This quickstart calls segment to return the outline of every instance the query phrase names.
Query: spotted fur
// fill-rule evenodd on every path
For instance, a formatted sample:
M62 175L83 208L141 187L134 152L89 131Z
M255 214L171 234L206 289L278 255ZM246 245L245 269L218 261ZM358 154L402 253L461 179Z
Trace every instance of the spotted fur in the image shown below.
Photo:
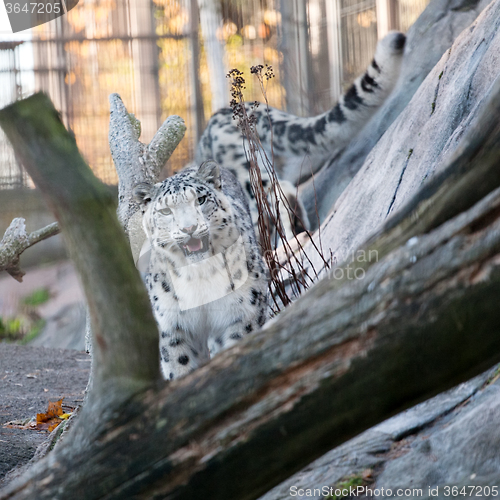
M217 352L232 345L262 325L266 319L267 305L267 280L264 263L259 252L246 199L238 182L230 172L210 160L199 167L190 167L155 185L139 184L133 192L143 211L143 225L150 247L150 255L145 280L160 333L160 350L162 371L165 378L172 379L186 374L204 363Z
M275 157L275 168L283 190L291 207L296 207L298 216L307 227L307 217L299 198L295 199L298 185L324 164L325 158L331 156L345 147L359 131L392 91L398 77L406 38L402 33L392 32L379 42L374 58L363 75L358 78L332 109L315 117L305 118L295 116L273 108L265 109L264 105L252 111L250 105L246 105L247 115L254 114L256 121L256 128L261 142L269 158ZM231 170L243 186L250 201L250 207L253 221L256 226L258 214L254 196L250 185L248 173L249 167L240 131L232 117L232 109L226 108L215 113L211 118L199 142L195 158L198 163L213 158L221 165ZM291 238L293 221L284 220L283 224L287 233L287 238ZM271 184L263 165L260 165L265 188ZM308 161L304 162L306 156Z

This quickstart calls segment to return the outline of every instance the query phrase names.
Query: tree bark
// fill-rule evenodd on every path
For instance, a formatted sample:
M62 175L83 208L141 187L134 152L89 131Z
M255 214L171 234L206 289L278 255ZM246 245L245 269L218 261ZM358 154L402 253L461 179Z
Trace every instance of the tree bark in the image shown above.
M391 243L377 260L359 265L363 276L350 276L346 265L342 275L321 281L261 331L215 358L211 363L178 381L155 385L157 376L150 366L147 378L138 368L128 376L148 382L111 399L109 391L95 391L100 423L96 428L97 404L85 407L78 422L58 448L24 476L5 489L0 498L62 498L77 490L83 498L185 498L250 499L258 496L334 446L399 411L471 377L500 360L500 323L497 301L500 291L500 189L495 190L462 213L452 198L442 202L453 206L455 217L443 223L421 208L427 204L427 195L409 212L431 222L408 229L404 217L401 224L410 243L403 246ZM42 110L45 100L40 95L0 111L0 120L14 145L32 165L30 173L51 198L64 230L75 242L72 247L79 268L94 275L105 269L108 278L115 279L123 272L132 283L111 289L109 283L97 283L109 293L118 293L123 300L91 309L99 334L115 348L123 366L135 360L135 350L145 342L157 345L156 328L144 321L148 313L141 312L141 329L129 328L132 318L122 310L129 306L137 314L146 299L134 294L135 304L130 306L138 277L132 270L131 258L122 259L119 254L127 246L123 234L113 233L113 255L93 242L98 257L81 256L83 236L99 240L99 230L85 220L89 211L107 223L108 203L97 203L103 196L91 175L83 175L75 158L68 159L66 146L74 152L75 144L43 137L44 155L29 156L41 146L31 133L52 130L55 114L47 116ZM448 190L470 200L476 197L476 186L457 178L448 180ZM479 156L492 137L483 137L469 174L482 171L485 157L498 162L498 150ZM75 165L75 180L54 178L53 165ZM142 363L159 365L153 348L141 350ZM77 204L90 188L93 200L82 206ZM34 141L34 146L22 145L22 133ZM115 313L120 325L108 323L107 315ZM369 248L382 248L384 233ZM74 201L66 189L78 185ZM111 384L114 391L123 391L124 384ZM119 333L108 333L105 328L119 326ZM101 354L100 363L109 363L110 359ZM61 200L52 199L62 189ZM68 208L67 214L61 215L61 207ZM89 261L98 265L91 272Z
M29 234L26 232L25 221L23 218L15 218L7 229L0 243L0 272L5 270L17 281L21 282L25 272L21 269L19 260L22 253L31 246L50 237L59 233L60 229L57 223L53 223Z
M119 178L119 196L118 217L128 236L130 232L129 224L130 219L138 212L139 208L133 197L132 190L135 185L141 182L148 182L154 184L158 181L161 170L183 137L186 129L184 122L179 116L174 115L167 118L148 145L138 141L141 134L141 123L133 114L129 114L119 95L115 93L110 95L110 117L109 140L111 153Z

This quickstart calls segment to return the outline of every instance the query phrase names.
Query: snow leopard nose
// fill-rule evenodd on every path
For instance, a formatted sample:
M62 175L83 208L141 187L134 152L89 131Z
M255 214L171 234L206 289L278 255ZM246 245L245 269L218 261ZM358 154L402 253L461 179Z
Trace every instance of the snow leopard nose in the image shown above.
M197 224L196 224L189 226L190 227L179 228L181 232L183 232L189 235L191 235L195 232L197 228Z

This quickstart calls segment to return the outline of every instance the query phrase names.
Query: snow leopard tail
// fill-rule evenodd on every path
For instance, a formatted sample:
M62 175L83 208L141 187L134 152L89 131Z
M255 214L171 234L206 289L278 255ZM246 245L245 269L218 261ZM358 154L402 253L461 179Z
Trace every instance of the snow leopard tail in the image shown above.
M341 149L357 134L388 96L392 90L399 76L406 36L398 32L391 32L378 43L374 58L362 76L358 77L345 93L340 98L337 104L328 111L318 116L307 118L297 117L275 110L271 116L273 131L273 146L275 154L286 156L303 156L307 154L314 156L323 156ZM264 118L258 122L260 136L267 139L266 146L270 147L270 122Z
M262 144L269 153L272 147L275 155L284 157L325 156L342 149L357 133L389 95L398 79L406 37L401 32L391 32L378 43L374 58L362 76L358 77L352 85L333 108L322 114L308 118L298 117L273 108L265 109L263 105L253 111L248 104L246 113L255 115L257 130ZM200 162L212 158L227 168L246 160L240 139L241 134L232 118L232 109L226 108L215 113L211 118L200 140L196 155L196 162Z

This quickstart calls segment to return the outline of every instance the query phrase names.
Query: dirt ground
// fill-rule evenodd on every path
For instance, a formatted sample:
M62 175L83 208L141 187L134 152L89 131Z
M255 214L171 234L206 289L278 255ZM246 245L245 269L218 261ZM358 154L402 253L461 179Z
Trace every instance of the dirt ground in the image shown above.
M29 461L40 444L48 437L47 431L40 431L5 427L6 422L27 420L36 417L36 413L46 413L49 401L63 400L63 410L70 411L82 401L90 370L90 358L84 351L85 309L83 292L75 269L70 260L27 269L22 284L16 281L5 272L0 277L0 317L7 319L23 314L23 299L41 288L49 291L49 299L36 307L36 314L45 320L45 326L36 338L26 346L0 342L0 481L8 471Z
M82 401L90 370L90 357L84 352L70 350L16 345L0 343L0 483L5 474L15 466L24 464L30 460L37 448L47 437L47 431L15 429L5 427L5 423L15 420L23 420L45 412L49 401L56 401L64 397L62 408L66 411L74 408Z

